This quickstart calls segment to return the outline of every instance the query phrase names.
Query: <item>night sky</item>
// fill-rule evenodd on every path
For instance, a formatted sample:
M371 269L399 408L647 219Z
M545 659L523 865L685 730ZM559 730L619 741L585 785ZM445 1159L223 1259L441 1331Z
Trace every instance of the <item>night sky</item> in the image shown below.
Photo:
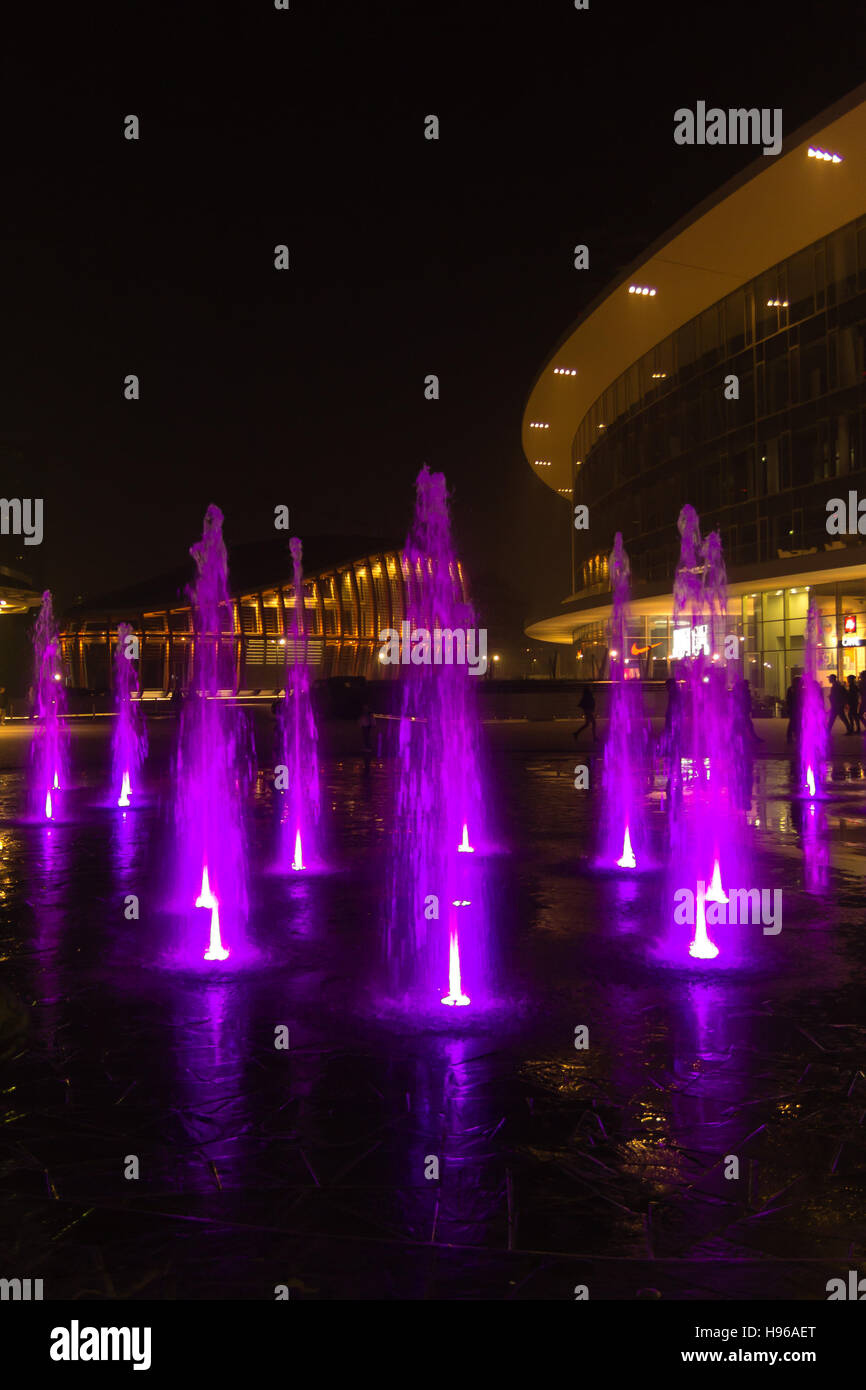
M683 104L782 106L787 133L856 86L864 74L861 6L624 6L596 0L582 13L568 0L518 4L356 4L295 0L284 13L267 1L168 8L120 2L99 18L89 8L34 14L40 25L26 37L6 23L2 64L3 215L0 221L0 451L3 496L45 498L45 540L40 548L0 536L0 563L17 565L68 603L171 569L183 560L211 500L223 507L228 543L273 536L273 505L289 504L293 532L406 536L415 475L424 462L448 475L458 537L477 599L510 607L514 624L568 593L569 507L532 476L519 445L522 408L543 357L610 278L688 210L756 157L753 148L681 148L673 142L673 111ZM572 246L590 245L591 271L572 269ZM142 122L138 143L123 139L123 118L133 112ZM123 401L123 378L140 375L142 400ZM439 374L442 400L424 401L424 376ZM428 112L442 121L438 144L422 138ZM276 243L290 247L290 271L272 268Z

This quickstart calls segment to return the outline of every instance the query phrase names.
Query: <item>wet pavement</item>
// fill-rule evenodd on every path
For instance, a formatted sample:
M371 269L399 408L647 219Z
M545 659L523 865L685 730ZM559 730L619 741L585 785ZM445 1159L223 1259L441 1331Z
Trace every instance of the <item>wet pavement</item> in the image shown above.
M817 836L827 863L806 864L803 803L790 799L791 763L777 755L758 759L748 829L761 882L784 889L784 926L777 937L756 933L748 961L734 970L664 961L653 950L663 909L663 874L601 875L590 864L600 809L597 794L573 788L574 753L527 751L497 728L488 783L498 851L487 860L498 967L492 1007L428 1020L383 1007L382 929L388 878L393 763L348 752L345 729L323 739L328 872L306 877L273 873L275 827L267 778L260 776L249 810L253 930L259 958L232 978L167 969L158 947L165 918L170 845L168 764L174 723L151 720L146 804L122 817L104 798L109 756L107 723L81 724L71 739L75 786L65 797L64 820L51 827L24 821L26 728L0 729L0 952L7 995L0 999L0 1078L4 1121L0 1143L0 1246L2 1273L44 1279L45 1299L267 1299L283 1284L295 1299L572 1299L582 1283L594 1299L826 1299L825 1283L866 1262L866 897L866 765L855 751L835 755ZM651 801L652 834L663 844L664 816L657 794ZM140 920L125 920L126 894L140 897ZM289 1028L289 1050L274 1048L279 1026ZM575 1029L589 1029L589 1047L575 1049ZM263 721L258 746L266 764L268 729Z

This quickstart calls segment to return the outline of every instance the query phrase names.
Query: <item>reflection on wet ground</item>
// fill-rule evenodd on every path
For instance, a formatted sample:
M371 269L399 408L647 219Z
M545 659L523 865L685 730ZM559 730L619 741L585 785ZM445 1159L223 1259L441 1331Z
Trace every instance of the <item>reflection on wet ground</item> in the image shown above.
M825 1284L866 1260L866 1022L863 1015L864 764L838 758L816 818L790 794L790 762L759 760L748 826L762 883L784 889L784 927L777 937L754 932L748 963L733 970L662 963L652 950L664 908L662 875L600 876L589 867L599 805L573 785L573 758L497 755L491 775L500 852L489 861L501 967L496 1006L483 1016L426 1023L381 1009L380 945L389 849L390 765L353 756L323 758L331 873L289 881L271 871L275 830L266 778L260 778L249 814L256 966L226 981L163 969L156 946L165 907L167 730L156 731L149 804L125 816L100 804L104 751L94 736L64 821L50 827L23 821L24 769L0 771L0 953L12 997L0 1003L4 1125L0 1161L0 1242L4 1272L44 1278L46 1298L271 1299L281 1283L297 1298L571 1298L582 1283L593 1298L826 1298ZM140 896L140 920L125 920L126 894ZM664 816L657 796L650 815L661 847ZM289 1051L274 1048L278 1026L289 1028ZM30 1017L26 1034L17 1031L19 1000ZM589 1028L589 1048L574 1048L579 1026ZM133 1155L141 1167L137 1181L124 1177ZM439 1180L424 1177L438 1157ZM725 1177L736 1155L740 1177Z

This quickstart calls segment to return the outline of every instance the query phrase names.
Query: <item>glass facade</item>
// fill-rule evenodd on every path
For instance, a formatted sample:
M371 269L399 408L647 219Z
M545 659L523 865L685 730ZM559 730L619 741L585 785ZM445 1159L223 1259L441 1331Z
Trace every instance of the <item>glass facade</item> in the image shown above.
M826 686L831 671L844 680L866 669L866 578L802 587L764 589L728 599L727 634L726 667L729 680L746 676L755 695L782 699L794 675L803 673L803 651L807 612L810 600L814 598L820 614L821 636L818 658L819 677ZM632 616L629 626L627 663L641 679L663 679L674 673L676 660L692 641L702 647L708 635L700 628L676 636L673 618L665 615ZM574 626L573 639L579 677L602 680L609 676L606 624L598 622Z
M636 582L656 582L673 577L678 554L677 512L687 500L699 511L704 532L719 530L729 569L863 543L859 537L828 537L826 501L857 487L866 495L866 222L864 216L793 255L690 320L622 373L593 404L578 426L572 448L574 501L590 508L591 530L573 532L573 588L580 596L605 590L603 567L617 529L622 531ZM725 377L738 377L739 399L725 399Z

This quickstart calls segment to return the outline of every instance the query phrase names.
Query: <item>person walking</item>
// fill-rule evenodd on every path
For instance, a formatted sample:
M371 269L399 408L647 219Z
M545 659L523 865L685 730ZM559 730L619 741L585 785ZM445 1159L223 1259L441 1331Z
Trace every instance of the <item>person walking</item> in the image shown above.
M368 704L364 704L358 722L361 731L363 744L363 749L365 753L373 751L372 739L374 724L373 717Z
M793 676L791 684L787 691L787 705L788 723L786 737L786 744L799 743L802 711L803 685L803 678L800 674Z
M860 694L860 713L861 721L866 727L866 669L860 673L858 680L858 686Z
M754 742L764 742L763 738L756 733L752 721L751 705L752 701L749 680L745 677L736 682L732 690L734 725L735 730L747 733Z
M591 726L594 741L597 741L597 737L595 709L595 699L592 684L585 684L579 704L579 709L583 712L584 722L579 729L575 730L573 734L574 740L578 739L580 735L587 727Z
M847 690L838 680L836 675L831 673L829 677L829 710L827 730L829 735L832 731L835 721L838 717L844 725L846 734L852 733L846 710L848 701Z
M848 717L852 732L857 733L862 732L861 721L861 704L859 687L853 673L847 677L847 689Z

